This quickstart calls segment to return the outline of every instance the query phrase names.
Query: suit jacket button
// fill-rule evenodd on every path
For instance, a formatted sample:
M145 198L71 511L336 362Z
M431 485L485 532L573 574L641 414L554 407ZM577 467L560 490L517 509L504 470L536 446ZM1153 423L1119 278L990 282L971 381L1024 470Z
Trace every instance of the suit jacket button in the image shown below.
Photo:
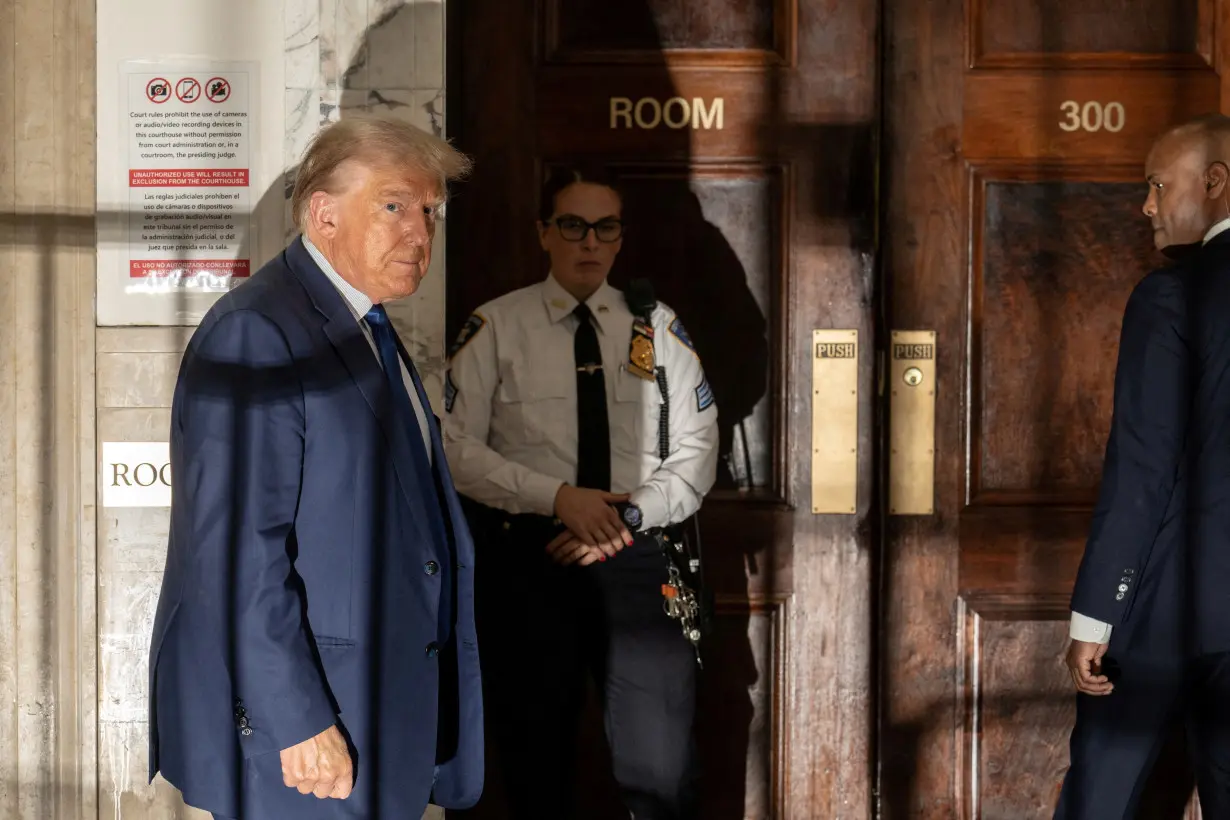
M1125 592L1129 589L1127 584L1121 584L1118 586L1118 590L1121 594Z
M430 658L434 658L438 655L439 649L437 642L432 642L427 645L426 650L426 657Z
M439 572L440 566L435 560L426 562L424 566L425 573L429 576L434 576Z
M241 730L241 734L246 737L251 735L253 731L250 727L245 727Z
M238 721L238 725L239 725L241 729L246 729L249 725L249 719L245 716L241 716Z

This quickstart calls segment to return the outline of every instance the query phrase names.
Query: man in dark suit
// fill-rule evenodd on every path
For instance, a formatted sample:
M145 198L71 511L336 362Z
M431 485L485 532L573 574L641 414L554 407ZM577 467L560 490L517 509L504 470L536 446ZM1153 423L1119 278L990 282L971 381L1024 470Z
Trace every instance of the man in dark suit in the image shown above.
M1214 115L1169 130L1155 144L1145 165L1149 192L1142 211L1152 222L1155 244L1176 262L1143 278L1129 298L1122 325L1112 418L1099 500L1072 598L1071 642L1066 660L1078 692L1077 718L1071 739L1071 762L1055 817L1066 820L1134 817L1149 773L1176 716L1187 717L1188 737L1205 818L1230 817L1230 229L1230 119Z
M172 406L171 459L175 482L167 563L150 650L150 767L180 789L187 803L235 820L356 818L418 820L429 802L464 808L477 802L483 779L482 711L472 592L473 548L443 453L439 430L413 364L389 322L383 304L414 293L428 268L435 226L448 182L466 172L469 162L444 141L396 120L351 116L319 133L300 167L291 206L302 236L245 283L221 298L194 333L182 362Z

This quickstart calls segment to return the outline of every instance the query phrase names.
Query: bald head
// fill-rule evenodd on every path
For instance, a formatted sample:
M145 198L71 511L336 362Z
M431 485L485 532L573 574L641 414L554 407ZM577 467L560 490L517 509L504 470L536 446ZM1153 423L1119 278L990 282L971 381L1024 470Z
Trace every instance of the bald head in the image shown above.
M1230 182L1230 116L1208 115L1173 127L1156 140L1146 160L1146 177L1150 188L1142 210L1152 223L1155 244L1159 249L1200 243L1208 229L1217 222L1230 216L1230 207L1227 203Z

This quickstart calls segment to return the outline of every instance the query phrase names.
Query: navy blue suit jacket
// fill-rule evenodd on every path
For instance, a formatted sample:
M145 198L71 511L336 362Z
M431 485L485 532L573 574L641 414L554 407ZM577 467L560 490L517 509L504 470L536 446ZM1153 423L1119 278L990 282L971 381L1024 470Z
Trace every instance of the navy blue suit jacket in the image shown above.
M473 610L473 545L450 478L436 420L429 413L435 487L416 481L409 436L420 434L416 420L395 418L381 365L343 298L297 240L249 280L220 299L197 328L184 355L173 400L170 448L174 487L167 563L152 636L150 667L150 778L160 771L192 805L232 818L418 818L430 799L449 808L475 804L483 782L482 704ZM348 738L356 761L355 790L346 801L319 800L283 786L278 751L314 736L336 723ZM443 583L453 586L449 613L439 613Z
M1100 494L1071 602L1073 610L1113 625L1110 653L1126 651L1175 658L1230 650L1230 455L1230 232L1221 234L1174 265L1147 275L1135 288L1125 309L1115 381L1113 418L1105 458Z

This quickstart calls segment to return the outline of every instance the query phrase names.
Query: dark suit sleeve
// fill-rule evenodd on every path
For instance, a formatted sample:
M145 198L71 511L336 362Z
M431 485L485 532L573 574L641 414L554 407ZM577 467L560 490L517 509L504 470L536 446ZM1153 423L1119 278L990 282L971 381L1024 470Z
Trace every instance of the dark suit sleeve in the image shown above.
M314 736L334 724L336 718L326 684L311 647L302 587L293 571L294 526L302 476L305 426L303 391L287 341L274 323L255 311L240 310L224 315L192 350L185 364L182 423L185 481L196 570L186 583L199 583L206 606L217 606L217 622L235 696L253 732L239 737L246 755L285 749Z
M1072 610L1113 625L1121 622L1128 611L1143 573L1157 558L1150 555L1171 500L1185 444L1189 418L1191 365L1185 323L1186 309L1182 283L1173 273L1162 271L1147 276L1132 293L1124 314L1115 382L1113 415L1105 456L1100 494L1072 599Z

